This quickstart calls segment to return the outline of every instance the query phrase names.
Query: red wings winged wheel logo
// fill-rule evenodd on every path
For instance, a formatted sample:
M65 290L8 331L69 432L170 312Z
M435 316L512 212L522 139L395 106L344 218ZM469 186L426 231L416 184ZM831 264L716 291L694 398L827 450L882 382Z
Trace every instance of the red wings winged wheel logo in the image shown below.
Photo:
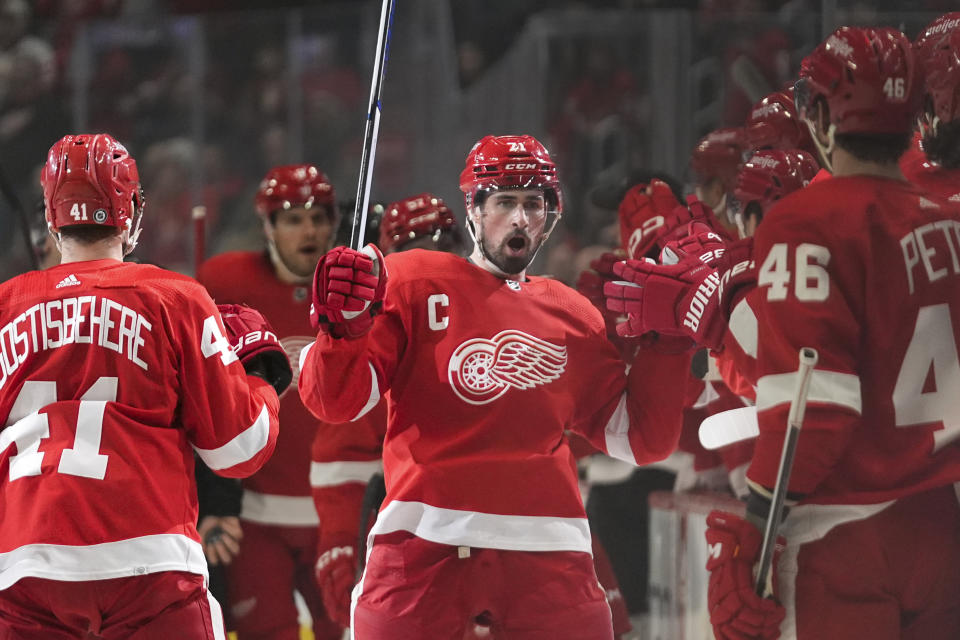
M452 388L459 398L470 404L479 405L490 403L504 394L511 387L524 390L555 381L564 371L567 361L567 349L517 330L505 330L494 336L492 340L476 338L465 341L455 350L448 363L448 378Z

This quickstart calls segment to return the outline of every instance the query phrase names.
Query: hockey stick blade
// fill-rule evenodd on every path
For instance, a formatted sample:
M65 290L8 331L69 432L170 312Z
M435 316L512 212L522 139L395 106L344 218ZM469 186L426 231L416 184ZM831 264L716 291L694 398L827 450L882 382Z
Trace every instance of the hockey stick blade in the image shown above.
M704 449L713 450L758 436L759 432L756 407L748 406L721 412L708 417L702 421L699 430L699 439Z

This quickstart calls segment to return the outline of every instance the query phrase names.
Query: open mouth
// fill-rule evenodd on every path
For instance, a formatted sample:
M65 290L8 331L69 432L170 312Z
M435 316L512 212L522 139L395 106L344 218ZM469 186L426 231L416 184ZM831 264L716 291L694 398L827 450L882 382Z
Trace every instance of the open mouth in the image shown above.
M507 247L513 251L518 252L524 250L527 246L527 239L522 236L515 236L507 241Z

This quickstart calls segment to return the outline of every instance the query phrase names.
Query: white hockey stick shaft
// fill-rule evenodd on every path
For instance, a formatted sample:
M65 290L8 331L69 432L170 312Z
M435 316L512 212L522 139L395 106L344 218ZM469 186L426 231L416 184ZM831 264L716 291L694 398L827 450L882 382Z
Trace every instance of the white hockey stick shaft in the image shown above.
M389 47L395 4L395 0L383 0L382 4L375 60L372 78L370 99L364 137L359 180L354 212L350 247L359 251L363 245L368 213L370 191L380 124L381 106L381 93Z
M788 421L779 468L771 502L770 510L765 524L763 541L755 585L755 592L762 597L766 594L768 577L772 568L773 555L794 459L798 439L804 418L811 375L818 360L818 353L814 348L804 347L799 350L799 367L797 371L795 389L788 413Z

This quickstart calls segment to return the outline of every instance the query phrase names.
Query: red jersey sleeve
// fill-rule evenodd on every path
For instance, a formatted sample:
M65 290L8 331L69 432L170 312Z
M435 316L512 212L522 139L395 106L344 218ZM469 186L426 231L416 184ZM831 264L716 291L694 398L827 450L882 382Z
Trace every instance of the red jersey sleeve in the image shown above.
M315 342L305 347L300 356L300 374L298 385L301 398L305 406L319 419L336 424L356 420L372 410L389 388L405 349L407 339L401 314L402 292L388 283L382 313L375 318L372 329L364 336L354 339L336 339L325 333L319 333Z
M181 420L190 441L207 466L220 475L231 477L245 477L257 471L272 454L277 439L279 401L273 387L261 378L247 375L226 339L222 321L215 305L203 288L198 285L187 289L177 305L172 306L171 321L178 324L177 333L183 340L178 346L180 361L178 377L181 388Z
M592 315L591 331L583 340L568 342L571 360L575 358L583 365L575 372L578 379L572 387L580 391L572 430L586 438L594 447L614 457L639 465L646 464L664 459L677 448L682 424L682 414L690 368L691 354L663 354L648 350L639 351L631 366L627 367L614 346L606 337L602 317L584 298L583 311Z

